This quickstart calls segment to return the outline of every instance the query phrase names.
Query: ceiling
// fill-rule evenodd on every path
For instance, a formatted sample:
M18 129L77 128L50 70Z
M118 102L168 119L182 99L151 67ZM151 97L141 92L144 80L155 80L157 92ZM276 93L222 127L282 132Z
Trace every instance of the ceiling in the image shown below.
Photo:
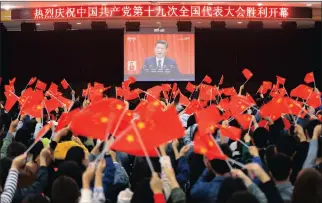
M48 2L1 2L1 9L31 8L36 7L49 7L62 6L89 5L93 4L97 5L120 4L186 4L190 5L194 4L225 5L241 5L258 6L260 1L256 2L199 2L193 1L179 2L174 0L166 2L155 2L151 1L141 2L121 2L120 0L116 2ZM321 13L321 2L287 2L260 2L264 6L308 7L313 7L313 15L320 19ZM160 23L162 27L176 27L177 19L166 20L164 19L150 19L148 20L140 19L141 27L158 27L159 23ZM73 29L91 29L91 21L87 20L74 20L69 22L72 26ZM247 20L243 21L236 19L232 20L226 20L226 28L241 28L239 29L247 28ZM189 19L192 23L193 27L200 28L210 28L210 19ZM116 19L106 20L109 28L123 28L128 20ZM297 27L301 29L314 27L314 21L305 19L306 20L297 20ZM38 30L53 30L53 22L43 21L40 22L32 21L37 23ZM20 30L21 21L9 21L4 23L8 30ZM265 28L279 28L282 21L274 20L268 20L263 22Z

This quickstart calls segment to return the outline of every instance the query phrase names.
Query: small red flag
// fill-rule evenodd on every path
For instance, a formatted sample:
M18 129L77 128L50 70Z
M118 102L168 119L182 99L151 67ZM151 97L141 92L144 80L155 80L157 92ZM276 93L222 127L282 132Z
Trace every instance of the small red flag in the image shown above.
M236 141L240 139L241 133L241 129L231 126L225 127L223 127L221 125L220 130L220 134L229 138Z
M88 94L88 89L83 89L82 92L82 97L86 97Z
M256 104L256 102L255 101L249 93L246 93L246 97L251 104Z
M34 142L38 142L52 127L54 124L53 120L52 122L51 120L49 123L42 127L40 131L38 132L34 141Z
M284 118L281 120L283 120L284 126L284 130L289 130L291 126L290 121L288 119Z
M131 92L129 89L125 89L123 92L124 99L130 101L128 100L133 100L139 97L140 92L138 91L132 90Z
M39 80L38 80L36 84L36 88L44 91L46 90L47 84Z
M250 70L246 69L245 68L242 72L242 73L247 80L249 80L253 75L253 74Z
M36 118L41 118L42 116L43 107L42 105L42 101L40 101L36 98L34 97L30 97L32 98L28 98L21 110L22 112Z
M310 83L314 82L315 81L314 77L314 73L312 72L308 73L307 73L304 79L305 83L309 84Z
M220 90L220 93L225 95L228 96L232 96L237 94L237 93L234 87L230 87L232 88L224 88Z
M252 123L252 116L248 114L238 114L240 115L235 115L234 117L238 122L244 130L247 130L250 126L251 121Z
M224 98L223 100L222 98L218 105L219 108L225 110L225 111L229 109L229 102L230 102L228 98Z
M9 81L9 85L13 87L15 83L16 79L16 77L15 77L10 80Z
M62 105L61 104L61 103L55 99L53 98L49 99L45 99L44 101L45 107L49 113L52 111L53 111Z
M34 83L37 79L37 77L32 77L28 83L28 85L30 85L34 84Z
M191 114L197 111L197 110L202 108L198 101L194 99L193 99L186 108L185 111L186 114Z
M14 94L15 93L10 92L6 92L4 93L6 97L6 102L4 107L7 112L9 112L16 102L18 101L19 97Z
M320 93L312 92L312 94L308 97L307 102L309 106L311 106L316 109L317 108L320 106L321 106L321 97Z
M212 78L207 75L206 75L203 80L203 82L208 83L206 84L210 84L212 82Z
M201 84L200 87L199 96L199 100L203 100L207 101L212 100L217 92L215 92L214 87L209 85Z
M56 84L52 82L48 90L46 91L49 91L51 94L56 95L58 91L58 85L56 85Z
M216 159L227 160L227 157L222 151L215 141L211 138L209 134L201 135L197 132L194 139L194 152L205 156L210 160Z
M162 88L164 92L165 90L167 92L171 90L171 85L169 84L162 84Z
M188 81L186 88L187 91L191 92L191 93L195 91L196 87L196 86L189 82Z
M122 83L122 87L123 89L127 89L130 87L128 86L136 82L136 80L133 76L129 76L131 77L127 77L129 78Z
M272 82L268 81L263 81L262 87L265 89L269 89L268 90L272 89Z
M276 76L277 80L277 84L279 84L284 85L286 80L285 78L278 76Z
M181 105L188 106L190 102L190 100L180 92L180 95L179 102Z
M9 91L14 92L15 92L15 91L14 87L9 85L5 85L4 88L5 86L5 92L11 92Z
M76 109L72 110L74 111L66 112L62 113L62 114L59 119L58 122L58 124L56 128L55 127L55 132L57 132L65 127L69 125L74 117L75 115L76 117L78 112L79 114L80 110L79 108Z
M224 80L224 76L222 75L219 82L219 85L222 85Z
M98 82L94 82L94 87L93 85L94 89L99 89L104 88L104 84Z
M61 81L61 85L62 85L64 89L67 89L69 86L68 82L64 79Z
M214 132L218 123L219 122L223 119L222 118L216 106L214 105L212 105L207 108L200 110L196 112L196 119L198 124L198 128L200 135L202 135L212 133Z
M313 90L312 88L306 85L305 85L302 84L298 86L292 90L291 91L290 96L294 97L298 97L303 99L306 100L310 95L311 93L312 95Z
M60 102L64 104L66 106L66 110L70 110L70 109L74 103L73 101L66 98L62 96L58 96L57 98L58 98Z

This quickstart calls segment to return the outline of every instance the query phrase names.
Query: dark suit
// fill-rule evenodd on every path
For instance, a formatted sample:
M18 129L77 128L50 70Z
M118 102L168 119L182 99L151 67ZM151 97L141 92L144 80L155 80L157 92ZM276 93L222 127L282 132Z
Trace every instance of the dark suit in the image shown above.
M175 60L165 57L164 60L163 64L161 68L158 68L156 57L155 56L153 57L146 58L140 74L140 76L152 77L162 78L166 78L177 77L181 75L181 74L178 70L178 68Z

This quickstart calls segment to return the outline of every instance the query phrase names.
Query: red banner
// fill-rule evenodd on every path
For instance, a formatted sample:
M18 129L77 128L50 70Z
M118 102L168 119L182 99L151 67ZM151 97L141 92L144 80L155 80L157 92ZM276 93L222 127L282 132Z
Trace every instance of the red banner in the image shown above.
M276 7L254 6L231 6L227 5L223 6L195 5L163 5L159 6L143 5L114 5L105 6L101 5L95 6L80 6L58 7L39 8L31 9L32 15L32 19L42 20L57 19L99 19L120 17L125 18L155 17L178 18L188 18L209 17L215 19L227 18L250 19L283 19L290 18L291 13L291 8L285 7Z

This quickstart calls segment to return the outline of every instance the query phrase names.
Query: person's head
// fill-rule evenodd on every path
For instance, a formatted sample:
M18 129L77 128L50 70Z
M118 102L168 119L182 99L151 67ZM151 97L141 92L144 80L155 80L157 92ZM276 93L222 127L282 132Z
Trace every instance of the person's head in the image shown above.
M26 164L26 165L25 169L27 173L31 175L32 174L36 174L38 170L40 165L40 161L39 157L40 153L44 147L42 142L37 142L34 147L30 150L29 155L28 153L29 160Z
M165 57L167 51L168 45L168 43L164 40L158 40L155 45L155 47L154 51L157 58L160 58Z
M67 176L71 178L76 182L80 189L82 186L82 174L84 171L76 162L72 161L65 161L61 163L58 168L58 176Z
M297 143L293 136L284 135L279 137L276 144L276 148L277 152L282 153L290 157L292 157L294 154L296 150L296 145Z
M231 195L236 192L241 191L247 191L247 190L243 182L240 178L227 177L221 184L217 197L217 199L216 203L226 203Z
M294 185L294 188L292 198L292 203L302 203L306 202L315 203L321 203L322 201L322 176L316 169L310 168L309 169L305 169L300 172Z
M281 153L277 153L276 155L267 160L268 162L268 167L273 178L276 182L283 181L287 181L289 177L291 172L292 164L290 157L289 157L286 155Z
M15 141L22 143L27 147L29 147L29 141L32 137L31 133L30 132L27 128L19 128L21 129L17 130L15 137Z
M52 196L51 203L77 203L79 199L80 195L79 188L76 183L72 178L66 176L62 176L60 177L54 181L52 188Z
M41 195L29 195L21 202L24 203L50 203L48 199L45 197Z
M250 193L246 191L239 191L241 192L237 192L231 195L232 196L228 199L227 203L259 203L259 202L255 196Z
M211 171L217 175L225 175L225 174L230 172L230 170L229 166L228 166L226 161L218 159L214 159L210 161ZM225 155L226 155L231 158L232 156L232 152L227 144L221 144L220 147Z
M131 203L142 203L140 202L149 203L153 203L154 201L153 197L153 193L150 187L150 178L145 178L136 183L136 185L137 185L133 191L133 196L131 200Z
M311 120L305 125L304 129L306 136L310 138L311 140L313 136L314 127L315 129L316 125L322 124L320 123L322 122L316 119L313 120Z
M254 145L258 148L266 148L268 146L269 140L269 134L268 130L262 127L258 127L254 132L252 136L252 138Z
M7 157L11 158L15 158L15 157L20 155L24 153L27 149L27 147L23 144L19 142L13 142L8 146L7 151Z
M7 178L10 167L11 169L12 159L6 157L1 159L0 160L0 186L3 190L5 182Z
M88 160L83 148L78 146L74 146L70 148L67 153L66 156L65 160L68 161L72 161L76 162L79 166L84 166L85 168L88 164Z

